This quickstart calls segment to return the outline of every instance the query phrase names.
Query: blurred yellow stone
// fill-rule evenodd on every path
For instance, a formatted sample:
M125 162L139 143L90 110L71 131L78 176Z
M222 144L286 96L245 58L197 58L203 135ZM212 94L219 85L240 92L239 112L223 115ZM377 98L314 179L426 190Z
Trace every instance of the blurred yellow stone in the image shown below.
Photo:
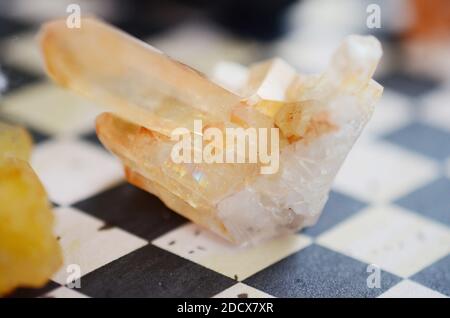
M31 137L27 131L23 127L14 126L4 123L0 122L0 156L7 156L16 157L27 161L29 160L32 148L32 141Z
M17 287L42 287L62 263L61 251L57 240L53 234L53 216L46 193L40 181L26 160L29 158L31 150L31 139L27 132L23 129L0 123L0 296L12 291Z

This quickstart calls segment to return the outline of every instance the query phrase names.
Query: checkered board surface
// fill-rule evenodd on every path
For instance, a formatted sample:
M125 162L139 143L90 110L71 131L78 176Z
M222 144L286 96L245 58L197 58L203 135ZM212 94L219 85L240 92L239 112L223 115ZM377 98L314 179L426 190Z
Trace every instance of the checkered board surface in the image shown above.
M120 163L103 148L96 138L93 128L94 118L101 110L94 105L63 90L48 81L42 71L39 55L33 41L34 31L19 23L2 18L0 22L0 64L9 81L9 87L0 102L0 117L4 120L25 125L34 136L35 144L32 165L47 189L56 217L56 231L64 253L64 265L47 286L40 289L18 289L11 297L287 297L445 297L450 295L450 89L441 83L426 78L410 77L400 72L387 73L381 81L387 88L370 123L350 154L336 179L328 202L318 223L314 226L298 233L278 238L254 247L234 247L166 208L157 198L125 183ZM82 270L81 289L72 289L67 286L69 264L78 264ZM381 288L367 288L368 264L375 264L381 268Z

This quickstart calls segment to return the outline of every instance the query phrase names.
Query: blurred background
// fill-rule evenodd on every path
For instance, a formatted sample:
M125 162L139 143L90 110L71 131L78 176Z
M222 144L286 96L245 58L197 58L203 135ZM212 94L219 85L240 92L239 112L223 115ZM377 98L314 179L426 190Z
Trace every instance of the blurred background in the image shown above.
M228 0L209 1L199 0L140 1L136 0L81 0L77 1L63 0L0 0L0 35L3 39L13 32L12 41L20 40L19 30L27 31L48 19L68 16L66 9L69 4L74 3L80 6L82 15L95 15L103 18L134 35L153 44L174 57L207 72L219 61L226 60L246 64L273 56L280 56L303 71L316 71L323 68L332 50L343 37L351 33L374 34L385 43L385 56L379 74L387 68L410 72L419 70L430 73L431 77L446 78L450 72L449 62L450 4L444 0L403 0L393 1L345 0L337 2L330 0L250 0L246 1ZM379 24L374 23L374 14L378 14ZM7 59L10 54L3 52L2 56Z

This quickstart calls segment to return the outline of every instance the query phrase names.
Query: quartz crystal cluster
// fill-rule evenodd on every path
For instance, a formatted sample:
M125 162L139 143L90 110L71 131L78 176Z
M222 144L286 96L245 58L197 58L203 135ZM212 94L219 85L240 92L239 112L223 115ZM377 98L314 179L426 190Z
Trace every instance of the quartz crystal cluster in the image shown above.
M129 182L157 196L171 209L233 242L241 244L252 243L281 234L295 231L315 223L327 199L331 184L340 166L371 115L375 104L382 92L382 87L371 79L382 53L379 42L372 36L348 36L334 54L328 67L323 73L315 75L299 74L283 60L278 58L251 65L246 72L246 79L242 86L229 90L193 69L168 57L160 51L98 20L89 18L82 20L80 29L68 29L63 21L52 21L43 26L40 36L40 44L48 73L57 83L108 107L110 111L100 115L96 121L97 133L103 144L123 162L126 176ZM201 119L204 127L216 127L223 131L231 127L279 128L279 170L273 174L260 174L261 163L174 163L170 154L175 142L170 137L175 128L184 127L194 134L194 119Z
M9 292L18 286L33 287L42 287L62 263L61 251L57 240L53 233L53 216L46 193L38 178L28 163L32 146L31 136L22 128L0 122L0 296Z

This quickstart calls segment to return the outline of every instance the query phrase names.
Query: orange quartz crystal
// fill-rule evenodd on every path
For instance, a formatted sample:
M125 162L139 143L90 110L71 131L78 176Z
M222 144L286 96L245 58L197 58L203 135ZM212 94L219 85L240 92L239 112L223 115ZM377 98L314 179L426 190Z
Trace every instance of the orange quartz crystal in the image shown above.
M371 79L382 53L379 42L373 37L351 36L345 39L334 55L329 67L322 74L312 75L299 74L282 59L274 59L250 66L245 85L232 93L195 70L170 58L158 50L96 19L82 19L80 30L67 28L64 21L52 21L43 26L40 36L41 48L48 74L59 84L106 106L109 111L96 118L97 133L102 143L123 162L128 181L158 196L168 207L234 243L252 243L311 225L316 221L326 201L333 178L372 113L374 105L381 94L383 88ZM260 174L261 163L175 163L170 155L174 145L171 135L174 129L181 127L186 128L189 134L196 134L193 121L201 118L205 127L215 127L225 132L227 128L279 128L279 169L274 175Z

